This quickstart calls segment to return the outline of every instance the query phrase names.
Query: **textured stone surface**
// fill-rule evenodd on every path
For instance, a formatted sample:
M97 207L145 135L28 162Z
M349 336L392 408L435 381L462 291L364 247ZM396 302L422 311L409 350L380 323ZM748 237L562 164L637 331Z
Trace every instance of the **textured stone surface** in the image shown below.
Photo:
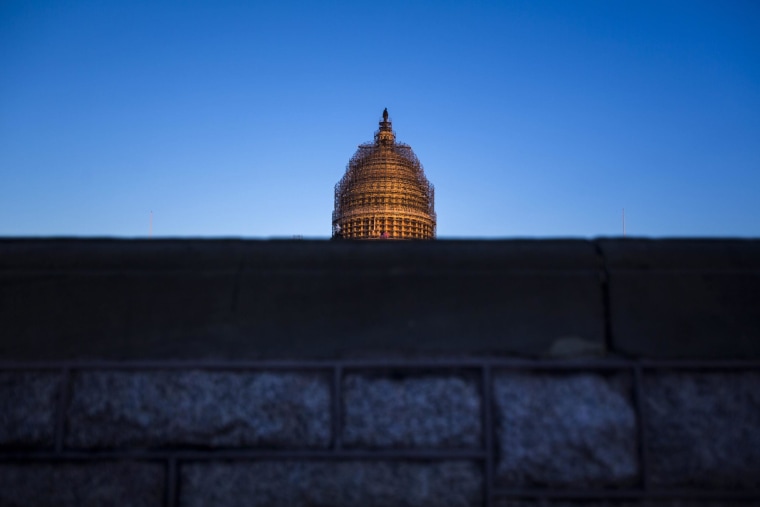
M494 501L494 507L757 507L758 503L757 500L639 500L558 500L554 501L534 500L512 500L498 499Z
M494 395L498 420L497 435L500 454L497 469L497 480L503 486L545 486L574 488L623 485L629 485L637 481L638 465L636 449L636 418L630 399L630 381L623 373L610 377L589 373L549 374L539 373L505 372L494 378Z
M467 462L410 463L400 462L338 462L324 461L302 462L275 461L252 463L236 463L186 464L181 467L180 507L204 507L212 505L219 507L297 507L302 506L361 507L481 507L483 482L480 466Z
M115 505L122 507L162 507L164 498L165 466L155 463L111 462L92 462L85 464L66 462L53 465L32 463L22 464L0 464L0 505L10 507L81 507Z
M425 377L396 380L349 375L344 380L343 394L344 404L343 443L348 446L387 447L425 447L448 448L478 447L481 442L481 407L477 384L473 381L452 377Z
M194 371L87 371L75 375L67 423L66 445L72 447L146 447L180 445L221 446L326 447L330 440L330 393L326 379L317 375L289 373L261 373Z
M648 469L650 483L655 486L670 487L760 488L760 372L671 372L645 373L643 391L645 427L647 433Z
M5 371L0 373L0 445L24 447L31 446L50 447L54 444L55 424L61 385L61 375L56 373L39 372Z

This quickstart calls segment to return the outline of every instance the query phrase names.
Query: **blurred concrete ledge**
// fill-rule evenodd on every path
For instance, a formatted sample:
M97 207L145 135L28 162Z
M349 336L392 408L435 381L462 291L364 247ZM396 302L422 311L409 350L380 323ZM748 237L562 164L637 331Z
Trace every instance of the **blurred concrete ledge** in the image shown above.
M748 359L760 357L760 240L716 239L645 240L639 239L394 242L203 240L26 239L0 238L0 361L123 360L165 360L330 359L360 357L447 357L480 356L588 358L607 357L670 359Z

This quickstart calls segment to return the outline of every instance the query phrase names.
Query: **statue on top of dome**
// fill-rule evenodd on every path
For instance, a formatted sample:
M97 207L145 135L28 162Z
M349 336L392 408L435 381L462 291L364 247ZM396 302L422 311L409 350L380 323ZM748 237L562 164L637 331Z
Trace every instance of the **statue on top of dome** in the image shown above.
M383 121L386 122L388 121L388 113L387 108L385 108L382 115L383 117Z

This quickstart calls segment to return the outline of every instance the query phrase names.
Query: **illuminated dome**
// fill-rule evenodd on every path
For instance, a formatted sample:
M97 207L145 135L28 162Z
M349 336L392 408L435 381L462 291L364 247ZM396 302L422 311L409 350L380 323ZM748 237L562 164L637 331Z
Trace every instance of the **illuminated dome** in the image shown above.
M422 166L409 145L397 143L386 108L373 142L360 145L348 164L345 175L335 186L335 199L332 220L334 238L359 239L434 239L436 234L436 217L434 209L434 188L425 176Z

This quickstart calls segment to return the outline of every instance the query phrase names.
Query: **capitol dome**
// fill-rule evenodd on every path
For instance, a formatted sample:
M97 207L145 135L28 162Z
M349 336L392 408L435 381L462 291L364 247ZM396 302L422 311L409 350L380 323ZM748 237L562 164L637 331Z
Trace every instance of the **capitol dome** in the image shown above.
M425 176L422 166L409 145L397 143L386 108L374 137L374 142L361 145L348 163L345 175L335 186L335 199L332 220L333 238L358 239L434 239L436 234L436 217L434 209L434 188Z

